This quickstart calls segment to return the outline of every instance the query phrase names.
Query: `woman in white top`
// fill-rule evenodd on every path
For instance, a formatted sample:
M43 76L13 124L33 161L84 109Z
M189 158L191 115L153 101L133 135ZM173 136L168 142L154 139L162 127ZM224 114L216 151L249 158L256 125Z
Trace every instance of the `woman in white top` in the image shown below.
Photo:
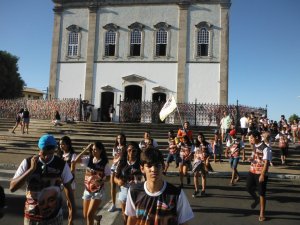
M121 133L117 135L113 149L113 162L111 168L110 187L111 198L112 204L110 208L107 210L110 212L114 212L116 208L116 184L114 181L114 180L116 169L120 161L120 159L124 151L126 151L126 138L125 134Z
M86 167L85 177L84 180L85 188L82 199L83 199L83 216L86 221L86 225L93 225L96 212L101 203L104 193L104 183L110 179L110 173L111 173L106 152L104 146L100 141L97 141L92 144L90 144L76 157L75 163L81 162L82 165ZM83 155L88 152L90 153L87 157ZM97 218L100 220L102 218Z

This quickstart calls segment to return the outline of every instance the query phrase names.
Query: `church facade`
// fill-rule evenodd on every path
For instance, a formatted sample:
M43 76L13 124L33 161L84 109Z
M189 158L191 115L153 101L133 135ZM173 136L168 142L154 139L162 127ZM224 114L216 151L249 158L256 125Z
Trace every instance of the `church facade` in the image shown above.
M230 0L103 0L95 0L91 1L79 0L52 0L54 4L54 21L49 89L49 93L52 98L76 98L80 95L98 108L107 110L111 104L118 111L119 100L156 101L163 101L173 94L177 102L193 102L223 104L228 104L228 73L229 41L229 18Z

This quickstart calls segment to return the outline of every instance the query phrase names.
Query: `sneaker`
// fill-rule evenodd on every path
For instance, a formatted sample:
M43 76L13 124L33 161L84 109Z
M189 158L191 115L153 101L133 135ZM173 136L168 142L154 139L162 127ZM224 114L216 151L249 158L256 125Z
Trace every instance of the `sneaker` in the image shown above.
M191 196L194 198L196 198L199 192L200 191L194 191L193 195Z
M115 205L112 205L108 210L108 212L114 212L116 208Z
M201 195L202 197L206 195L204 190L203 189L200 193L200 197Z
M190 176L188 176L187 179L187 184L189 185L191 182Z

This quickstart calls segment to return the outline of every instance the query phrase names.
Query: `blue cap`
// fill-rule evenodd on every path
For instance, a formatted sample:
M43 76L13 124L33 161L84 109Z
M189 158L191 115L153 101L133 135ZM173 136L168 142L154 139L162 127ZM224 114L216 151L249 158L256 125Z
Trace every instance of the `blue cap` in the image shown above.
M45 150L46 147L50 147L50 146L54 148L58 147L57 146L57 143L55 139L52 135L47 134L45 135L44 135L39 139L38 144L39 149L44 150Z

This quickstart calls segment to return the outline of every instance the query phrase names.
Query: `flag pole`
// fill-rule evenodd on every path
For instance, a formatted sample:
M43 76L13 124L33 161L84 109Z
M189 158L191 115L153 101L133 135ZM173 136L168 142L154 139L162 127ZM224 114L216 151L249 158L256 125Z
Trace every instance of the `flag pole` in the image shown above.
M179 116L182 128L184 129L183 123L181 117L177 104L176 105L177 111Z

